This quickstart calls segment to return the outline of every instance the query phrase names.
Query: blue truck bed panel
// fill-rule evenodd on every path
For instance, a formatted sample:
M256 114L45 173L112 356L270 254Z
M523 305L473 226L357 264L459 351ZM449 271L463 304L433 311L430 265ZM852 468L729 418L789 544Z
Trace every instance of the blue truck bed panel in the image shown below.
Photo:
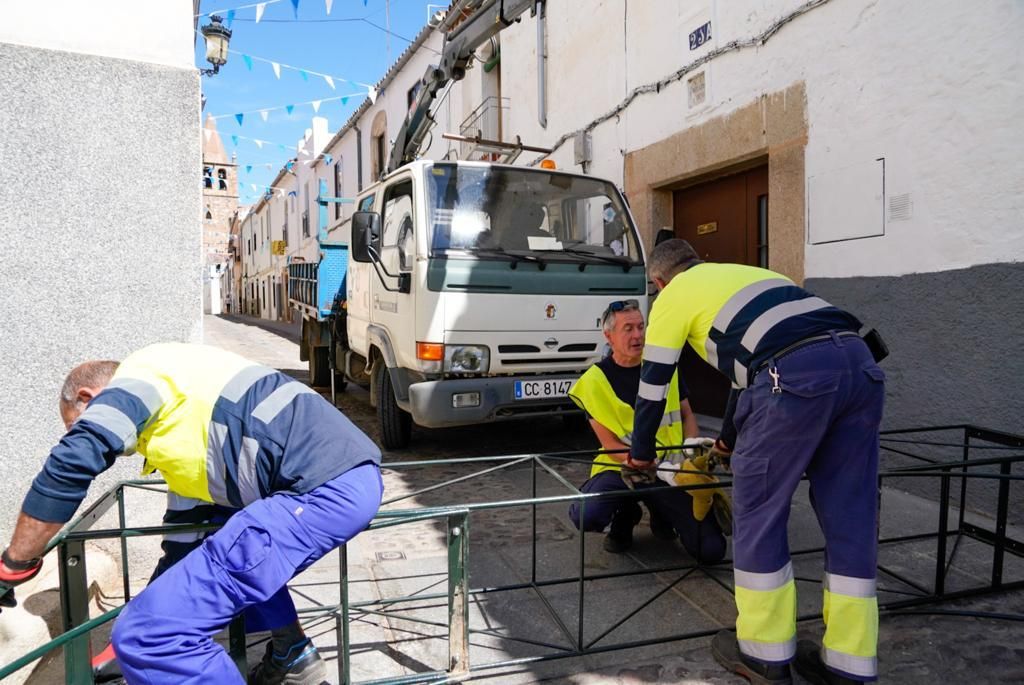
M320 263L297 263L289 265L289 299L304 311L315 310L317 319L322 320L334 313L340 312L346 296L346 278L348 262L348 245L341 243L319 243L321 258Z

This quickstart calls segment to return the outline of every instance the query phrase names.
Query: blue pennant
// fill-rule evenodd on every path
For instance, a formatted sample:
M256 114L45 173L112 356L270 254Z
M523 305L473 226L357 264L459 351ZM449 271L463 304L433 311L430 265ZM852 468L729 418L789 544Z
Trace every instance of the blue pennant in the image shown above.
M329 154L324 153L324 156L325 164L329 166L333 163L333 157Z
M242 126L244 117L244 113L237 113L236 115L235 113L235 118L239 126Z
M231 138L233 145L237 147L239 139L240 138L236 135L231 135Z
M235 18L235 11L236 10L232 9L227 11L226 18L226 27L230 29L232 25Z
M242 56L248 70L251 71L253 67L253 62L252 57L244 53Z
M291 115L294 109L295 105L290 104L285 107L288 114L289 115Z
M252 165L246 165L245 170L246 168L246 173L250 173L252 169Z
M300 0L291 0L293 7L295 17L297 20L298 8ZM365 4L365 0L364 0L364 4Z

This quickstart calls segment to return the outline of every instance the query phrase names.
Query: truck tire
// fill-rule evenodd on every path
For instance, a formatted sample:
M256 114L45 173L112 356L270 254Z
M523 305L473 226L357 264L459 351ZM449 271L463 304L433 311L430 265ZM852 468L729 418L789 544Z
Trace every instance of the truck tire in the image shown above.
M388 370L381 362L378 374L377 412L380 428L382 445L387 449L402 449L407 447L410 443L412 422L411 415L398 406Z
M308 361L309 382L311 386L318 387L329 387L330 383L329 349L325 346L313 346L309 348Z

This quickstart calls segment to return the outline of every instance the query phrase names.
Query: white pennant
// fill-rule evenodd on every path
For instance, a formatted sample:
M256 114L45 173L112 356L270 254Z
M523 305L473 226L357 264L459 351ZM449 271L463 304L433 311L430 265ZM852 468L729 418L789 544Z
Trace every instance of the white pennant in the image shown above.
M268 110L262 110L259 112L263 121L266 122L268 121Z
M251 186L253 190L253 192L258 192L258 186L255 184L251 184Z
M268 169L272 169L273 164L268 163L264 166Z
M280 79L280 72L281 68L279 64L275 62L271 62L276 78Z
M204 129L204 135L207 142L210 140L212 134L212 130L210 129Z
M334 0L325 0L326 10L326 15L330 15L332 7L333 1Z
M255 22L259 23L263 15L264 11L266 7L266 3L258 3L256 6Z
M257 139L253 139L253 141L257 146L258 148L262 149L262 148L264 141Z
M314 112L318 112L319 109L322 102L321 100L315 100L311 102Z
M374 104L377 98L378 93L375 87L371 86L368 91L368 96L372 104Z
M324 74L324 78L326 82L333 91L335 89L335 85L334 81L332 77Z

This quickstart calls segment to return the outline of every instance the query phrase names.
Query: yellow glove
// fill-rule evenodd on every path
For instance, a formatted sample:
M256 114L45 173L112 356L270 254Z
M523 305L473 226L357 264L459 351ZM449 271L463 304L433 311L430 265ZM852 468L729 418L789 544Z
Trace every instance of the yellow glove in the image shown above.
M717 477L691 472L696 471L706 471L707 458L704 454L691 459L685 459L681 466L681 471L674 476L675 484L680 486L699 485L718 482ZM703 488L688 491L693 500L693 515L697 521L703 521L712 506L715 493L720 490L709 488ZM689 471L692 473L686 473L682 471Z

